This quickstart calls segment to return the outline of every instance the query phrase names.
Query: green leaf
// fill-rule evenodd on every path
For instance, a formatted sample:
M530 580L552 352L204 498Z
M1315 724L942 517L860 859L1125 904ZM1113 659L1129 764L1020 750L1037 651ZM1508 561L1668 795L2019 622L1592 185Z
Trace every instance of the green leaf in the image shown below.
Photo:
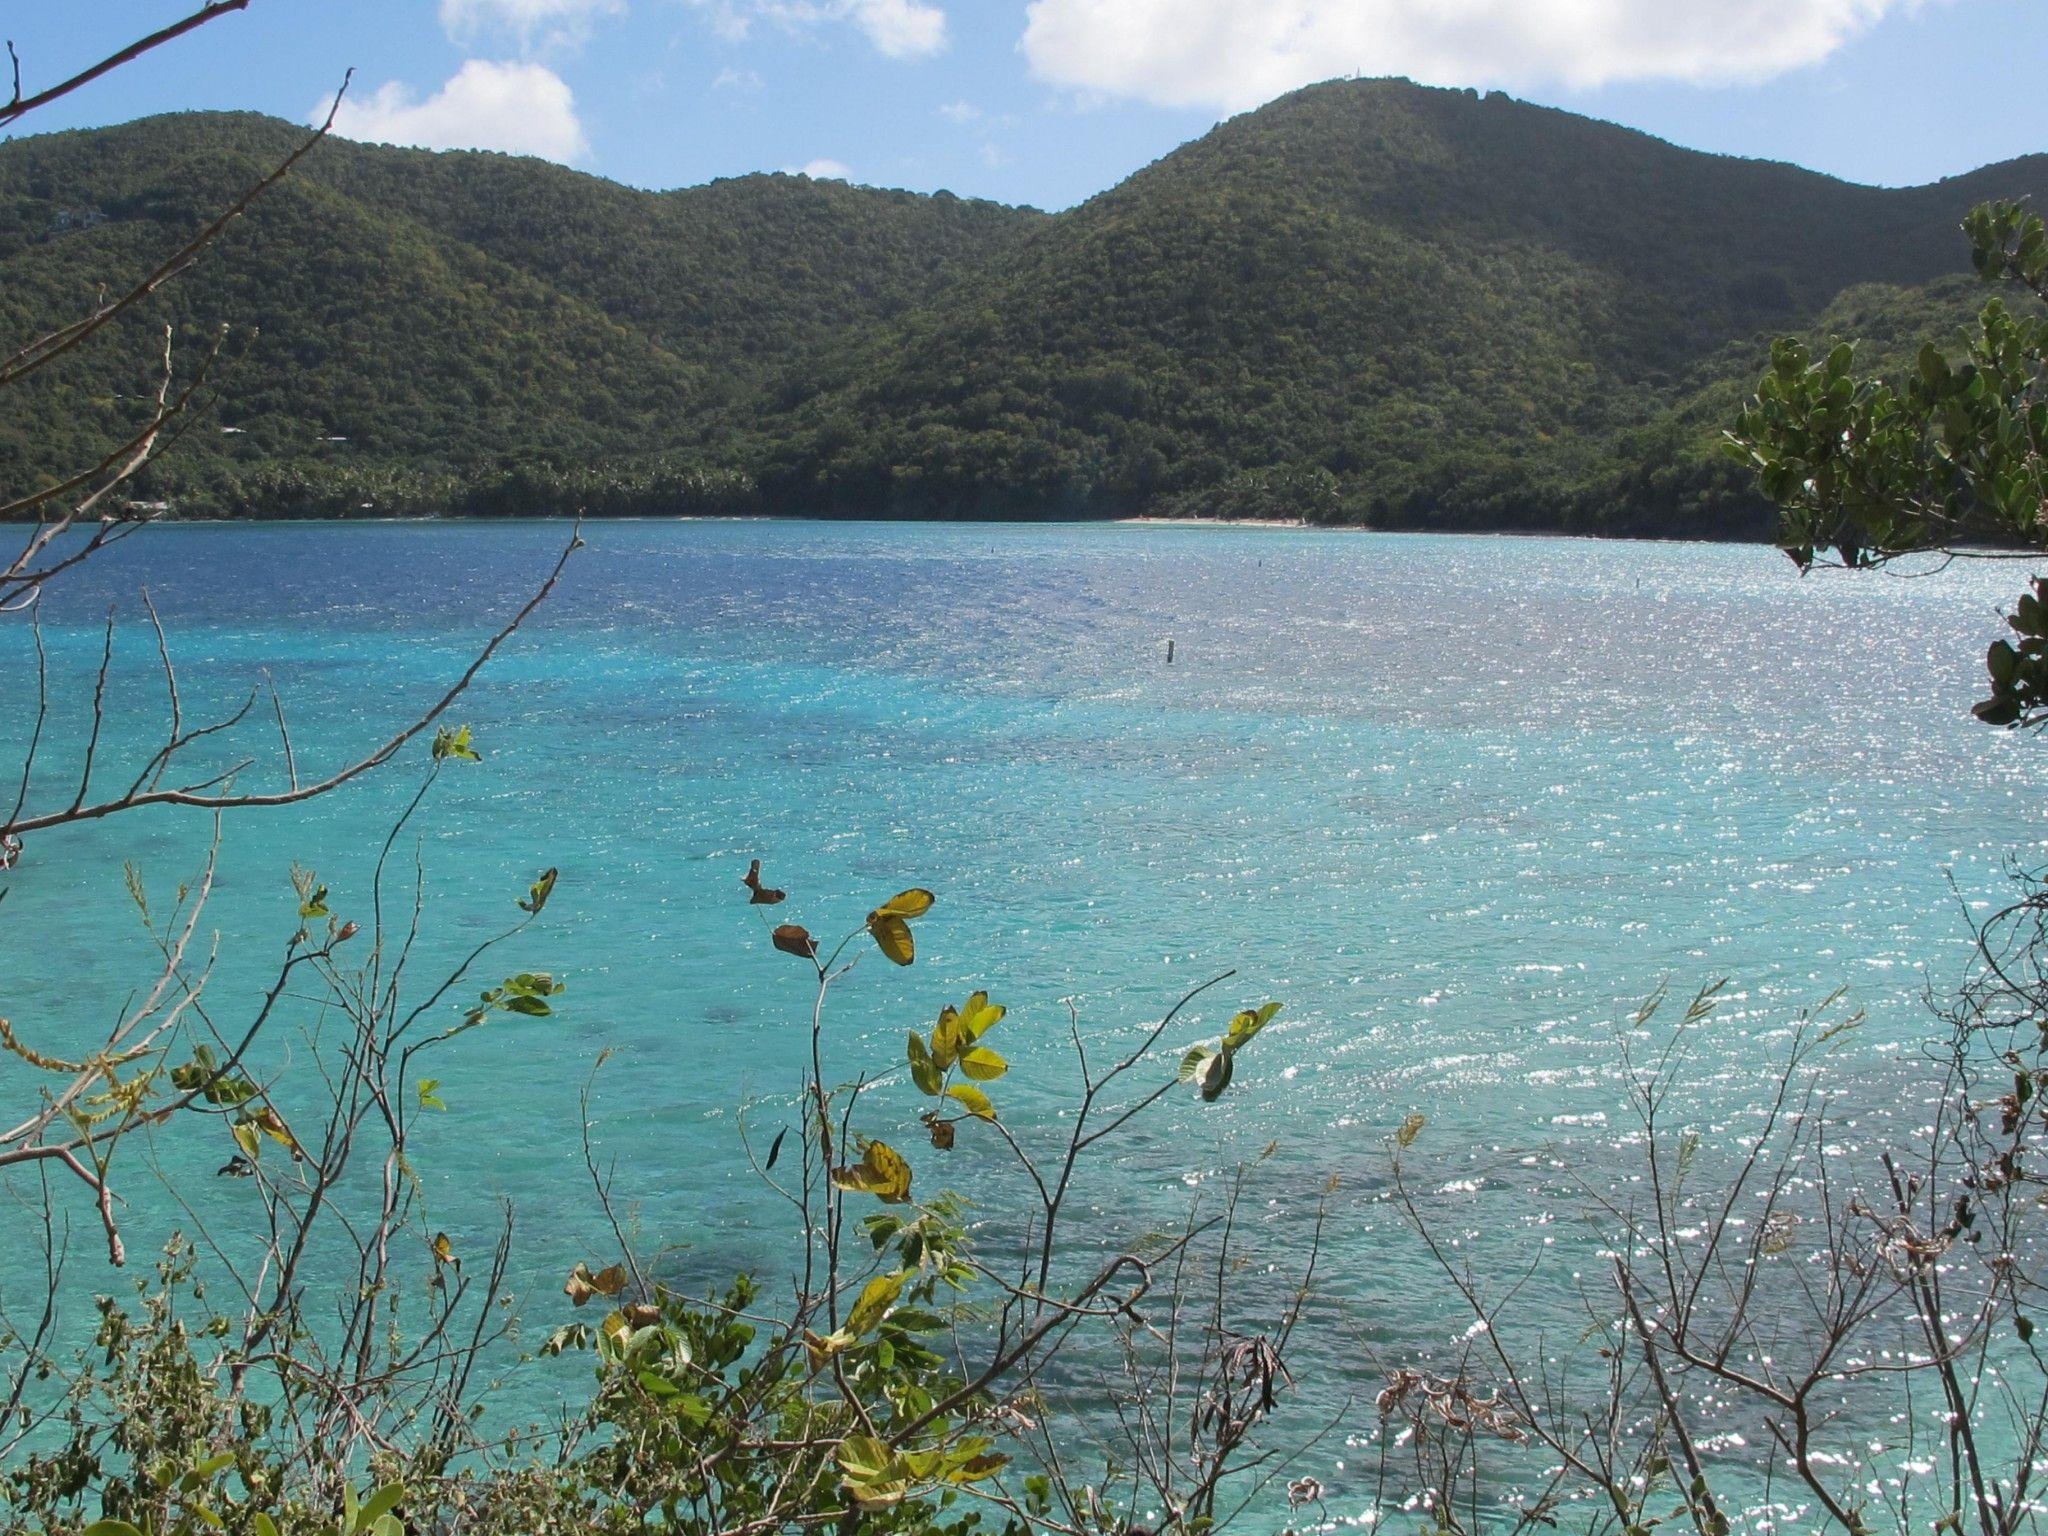
M547 903L558 878L558 870L550 866L531 886L527 898L518 902L519 908L533 915L538 915Z
M437 730L431 748L433 760L439 762L450 760L480 761L480 754L473 749L471 729L467 724L457 728L443 727Z
M708 1421L712 1413L712 1405L706 1398L694 1393L682 1393L667 1405L672 1411L692 1424L700 1426Z
M1268 1002L1257 1009L1241 1011L1234 1016L1222 1043L1223 1050L1229 1052L1237 1049L1257 1035L1281 1009L1280 1002Z
M392 1483L381 1488L362 1504L358 1517L358 1527L362 1528L375 1523L399 1504L406 1497L406 1489L402 1484Z
M909 1031L907 1049L910 1072L913 1082L924 1095L935 1097L941 1092L943 1077L942 1071L934 1061L923 1037L917 1031Z
M247 1078L221 1075L217 1058L211 1046L201 1042L195 1048L192 1063L172 1068L170 1075L173 1086L183 1092L202 1091L207 1102L229 1108L238 1107L257 1095L256 1085Z
M1183 1082L1193 1081L1204 1065L1215 1053L1205 1047L1197 1046L1186 1052L1181 1061L1178 1071L1178 1079Z
M436 1091L440 1085L440 1079L424 1078L419 1081L416 1088L418 1103L423 1108L446 1111L447 1106Z
M232 1453L223 1453L197 1463L179 1479L179 1489L184 1492L192 1492L204 1485L225 1468L234 1464L235 1458Z
M847 1478L866 1483L886 1476L890 1470L894 1459L885 1443L873 1436L853 1435L845 1438L837 1449L836 1460Z
M868 1281L848 1315L845 1326L847 1330L857 1336L865 1335L879 1325L904 1288L905 1276L900 1274L877 1275Z
M1931 387L1937 388L1947 383L1950 376L1949 365L1937 347L1930 343L1923 345L1918 356L1918 367L1924 381Z
M102 1519L85 1528L79 1536L143 1536L142 1532L135 1526L124 1521L115 1519Z

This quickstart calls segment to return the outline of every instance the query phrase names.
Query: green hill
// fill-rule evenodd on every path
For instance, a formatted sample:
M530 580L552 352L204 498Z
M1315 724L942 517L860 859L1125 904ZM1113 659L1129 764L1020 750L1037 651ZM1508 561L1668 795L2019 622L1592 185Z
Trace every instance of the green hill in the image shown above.
M1967 285L1928 285L1963 265L1957 220L1976 201L2048 190L2048 157L2031 157L1919 189L1861 188L1785 165L1727 159L1509 98L1379 81L1312 86L1231 122L1062 215L769 175L648 194L532 160L327 143L148 318L262 327L237 350L217 426L195 432L155 485L186 510L562 510L732 509L855 515L1301 514L1389 526L1524 527L1748 536L1768 528L1763 508L1708 452L1724 410L1760 369L1766 334L1820 328L1946 329ZM196 114L0 145L0 326L26 334L167 249L298 131L264 118ZM149 346L140 324L66 368L0 422L0 474L10 483L58 472L131 420Z
M144 488L195 510L348 510L373 497L380 509L425 510L464 500L477 477L512 465L631 465L642 478L778 367L937 294L967 264L1039 216L1025 209L764 175L666 194L644 193L536 160L478 153L431 154L329 140L139 317L11 399L0 423L0 481L31 484L97 457L138 414L165 322L178 326L180 358L193 362L221 323L233 324L218 424L194 431ZM299 142L304 130L252 114L182 114L102 130L24 139L0 146L0 334L23 338L81 311L97 290L147 271Z
M2048 186L2048 159L2034 159L1904 193L1857 187L1790 167L1699 155L1629 131L1493 96L1374 82L1315 86L1224 125L1097 199L1030 232L975 284L810 369L817 392L761 423L747 451L772 505L939 514L953 509L1115 511L1146 504L1195 511L1284 511L1284 497L1321 483L1323 516L1402 526L1540 526L1669 532L1654 508L1613 517L1612 489L1703 365L1739 339L1761 367L1760 334L1806 327L1849 284L1920 282L1961 263L1957 220L1975 200ZM1757 507L1743 502L1689 520L1690 531L1755 532Z

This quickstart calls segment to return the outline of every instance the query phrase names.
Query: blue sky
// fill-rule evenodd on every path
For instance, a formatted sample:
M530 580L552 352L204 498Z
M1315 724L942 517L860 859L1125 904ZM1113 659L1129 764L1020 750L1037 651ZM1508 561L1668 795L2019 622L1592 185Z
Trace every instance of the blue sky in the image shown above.
M1630 125L1695 148L1795 162L1854 180L1895 185L1925 181L2048 147L2040 103L2048 69L2047 0L399 0L258 0L24 123L24 131L93 125L184 107L251 108L304 121L352 64L358 71L341 126L356 137L531 151L639 186L668 187L757 170L792 170L1060 208L1087 198L1226 117L1306 81L1357 72L1484 87ZM198 0L15 0L0 20L22 55L29 90L195 8Z

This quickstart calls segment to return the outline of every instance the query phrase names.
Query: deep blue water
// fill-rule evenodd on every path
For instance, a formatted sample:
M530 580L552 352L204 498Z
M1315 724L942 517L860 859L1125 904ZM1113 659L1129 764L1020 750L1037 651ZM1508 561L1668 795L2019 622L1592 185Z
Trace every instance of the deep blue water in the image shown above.
M1337 1174L1327 1320L1390 1351L1442 1342L1461 1328L1384 1204L1386 1136L1412 1111L1431 1120L1417 1151L1431 1185L1474 1187L1475 1225L1509 1232L1551 1213L1541 1171L1560 1159L1606 1170L1624 1153L1615 1027L1652 988L1731 979L1693 1081L1700 1124L1719 1134L1752 1107L1797 1011L1843 987L1870 1022L1839 1049L1841 1080L1881 1113L1913 1113L1914 1050L1932 1029L1920 995L1960 973L1967 906L1996 898L2006 857L2039 849L2048 759L1967 716L2016 567L1970 564L1924 580L1797 573L1761 548L1118 526L596 524L555 597L462 704L486 760L447 774L421 821L430 955L453 956L501 919L543 865L562 871L551 907L502 968L549 968L568 979L558 1016L469 1035L434 1070L448 1104L419 1145L435 1224L480 1247L507 1199L519 1214L516 1278L548 1325L568 1263L606 1251L578 1148L578 1094L598 1058L593 1133L647 1241L692 1276L781 1261L770 1206L735 1148L735 1105L758 1096L760 1124L783 1124L807 1035L804 967L773 952L738 883L751 856L792 896L782 915L837 934L902 885L938 892L908 973L868 957L834 998L829 1048L847 1075L895 1063L905 1030L977 986L1008 1003L1003 1111L1023 1136L1049 1134L1070 1082L1066 1005L1111 1045L1218 970L1240 973L1163 1042L1158 1072L1245 1002L1286 1001L1218 1107L1174 1100L1083 1187L1085 1233L1104 1242L1172 1223L1232 1165L1276 1144L1253 1188L1282 1256L1328 1175ZM188 716L239 697L268 670L284 694L302 767L317 770L427 701L543 573L567 530L552 524L163 527L121 547L47 604L59 747L77 740L106 604L119 602L109 735L130 762L164 708L135 588L148 584L185 673ZM197 867L207 830L198 816L153 812L35 839L0 911L0 1010L31 1038L68 1048L147 977L148 951L122 882L130 858L162 899ZM422 746L372 780L304 808L231 818L209 922L223 943L208 995L224 1023L246 1005L295 925L290 863L314 866L348 916L378 830L419 781ZM27 732L28 635L0 626L0 758L10 776ZM914 1142L913 1093L898 1083L869 1096L871 1129ZM954 1181L976 1183L996 1234L1013 1206L966 1135ZM1304 1386L1323 1405L1377 1385L1340 1350ZM260 757L245 786L278 782L261 724L216 758ZM226 1148L160 1145L173 1174L211 1170ZM205 1210L227 1210L235 1190L187 1179ZM133 1184L136 1223L176 1219ZM1 1060L0 1095L20 1092L26 1069ZM48 781L31 801L68 800L76 781Z

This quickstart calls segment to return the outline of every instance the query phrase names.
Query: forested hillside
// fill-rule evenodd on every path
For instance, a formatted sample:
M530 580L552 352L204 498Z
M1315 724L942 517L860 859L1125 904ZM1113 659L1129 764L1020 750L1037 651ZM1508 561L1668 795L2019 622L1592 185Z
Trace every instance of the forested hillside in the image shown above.
M1335 81L1234 119L1088 203L1060 215L771 175L655 195L531 160L326 143L150 315L42 383L29 414L0 424L0 476L28 484L101 453L135 413L150 359L146 325L175 320L187 360L216 324L233 322L218 419L195 431L153 483L182 512L686 510L925 516L1123 515L1139 511L1303 516L1390 526L1525 527L1746 536L1769 527L1762 505L1709 452L1723 406L1762 368L1761 337L1786 329L1921 335L1961 309L1959 217L1976 201L2048 190L2048 156L1904 191L1856 187L1788 166L1713 157L1505 96ZM291 144L299 130L261 117L196 114L0 145L0 324L19 336L77 311L98 285L144 269Z

